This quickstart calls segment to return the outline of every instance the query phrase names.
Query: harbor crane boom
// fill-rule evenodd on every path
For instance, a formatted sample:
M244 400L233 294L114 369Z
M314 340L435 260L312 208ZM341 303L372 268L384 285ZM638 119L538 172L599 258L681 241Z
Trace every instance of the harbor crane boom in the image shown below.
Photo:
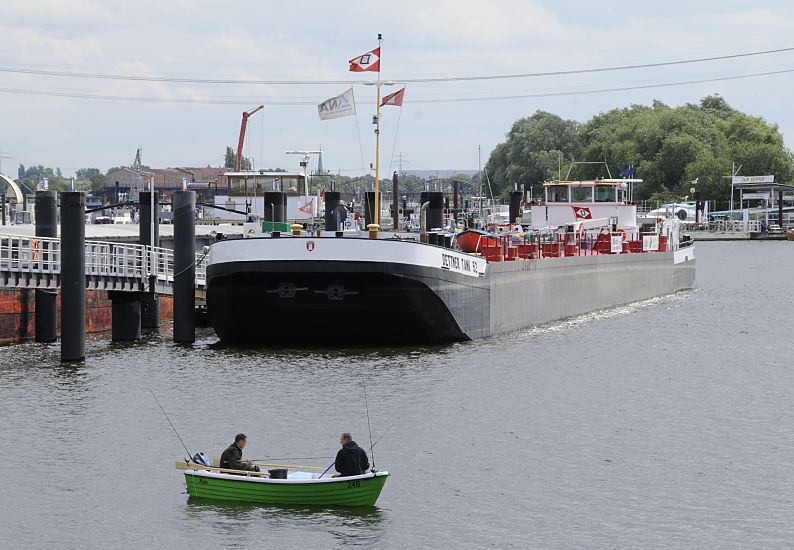
M263 108L263 104L242 113L242 119L240 133L235 161L234 171L239 173L241 166L242 152L248 120L251 116Z

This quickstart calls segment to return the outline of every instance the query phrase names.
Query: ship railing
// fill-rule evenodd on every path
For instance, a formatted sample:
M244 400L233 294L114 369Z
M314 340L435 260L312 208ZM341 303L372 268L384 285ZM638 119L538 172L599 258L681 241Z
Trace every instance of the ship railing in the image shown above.
M499 235L493 243L482 247L482 253L487 261L509 261L521 259L537 259L610 254L656 252L663 252L669 250L668 237L654 232L635 234L628 234L621 231L615 232L586 231L580 232L567 232L542 231L538 232L528 232L522 235Z

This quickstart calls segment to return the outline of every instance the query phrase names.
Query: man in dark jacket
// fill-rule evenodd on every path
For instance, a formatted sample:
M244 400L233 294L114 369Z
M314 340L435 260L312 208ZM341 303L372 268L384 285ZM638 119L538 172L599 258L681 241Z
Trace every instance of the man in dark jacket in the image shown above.
M223 468L248 471L260 471L258 466L253 465L250 459L242 460L242 452L247 442L247 435L240 433L235 436L235 440L222 454L220 460L220 467Z
M340 443L343 447L338 451L335 462L335 469L339 473L339 477L343 477L364 474L369 467L369 462L365 451L361 448L352 439L352 435L348 432L341 434Z

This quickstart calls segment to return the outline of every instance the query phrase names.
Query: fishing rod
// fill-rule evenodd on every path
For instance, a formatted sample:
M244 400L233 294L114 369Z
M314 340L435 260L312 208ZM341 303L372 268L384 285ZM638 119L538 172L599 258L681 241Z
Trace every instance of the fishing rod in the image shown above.
M407 407L402 413L398 415L382 434L377 439L374 443L371 444L370 449L370 453L372 450L385 435L395 426L397 422L403 418L408 411Z
M306 460L318 460L323 459L334 458L331 456L322 456L318 457L294 457L274 458L270 457L262 459L250 459L255 462L278 461L283 461Z
M334 466L335 462L335 460L334 460L318 478L319 479L320 479Z
M370 446L370 452L372 459L372 465L371 469L374 473L375 469L375 458L373 450L374 445L372 444L372 440L370 420L366 390L365 382L362 378L362 384L365 402L366 414L367 418Z
M189 458L186 458L186 462L191 462L193 456L190 452L176 429L174 425L162 406L154 393L146 381L142 376L141 379L149 392L152 396L179 440L186 452Z

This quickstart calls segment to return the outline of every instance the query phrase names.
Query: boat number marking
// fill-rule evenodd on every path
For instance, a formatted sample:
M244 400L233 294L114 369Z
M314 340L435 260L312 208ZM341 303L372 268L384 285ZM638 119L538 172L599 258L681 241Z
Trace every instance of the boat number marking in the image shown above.
M443 253L441 255L442 260L441 265L442 269L450 269L461 272L478 275L478 261L468 258L463 258L449 254Z
M347 486L347 488L351 488L360 487L360 482L356 480L357 481L348 481Z
M208 485L208 481L206 479L202 478L198 478L197 480L198 484L204 485Z

